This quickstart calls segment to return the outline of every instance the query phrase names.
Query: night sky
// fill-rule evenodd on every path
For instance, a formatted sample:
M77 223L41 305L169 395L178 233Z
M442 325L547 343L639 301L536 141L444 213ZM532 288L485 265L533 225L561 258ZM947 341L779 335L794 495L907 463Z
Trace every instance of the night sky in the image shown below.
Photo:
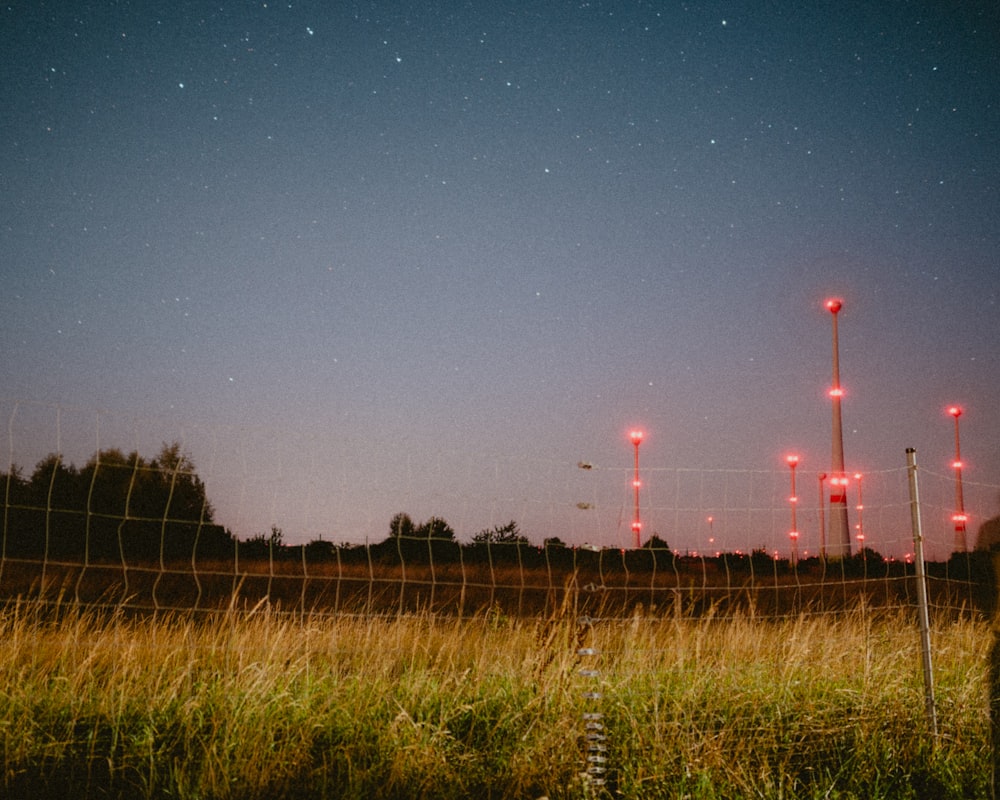
M1000 12L995 2L939 3L411 2L35 2L0 8L0 331L0 385L7 461L27 468L55 449L80 466L99 445L155 454L161 442L180 440L205 479L220 522L242 537L279 525L287 540L380 541L394 513L445 517L462 537L514 518L529 538L618 546L630 542L632 426L643 428L643 527L681 550L704 550L708 515L720 548L787 549L787 452L800 454L802 547L815 549L816 473L830 467L831 319L823 300L838 296L847 469L864 472L869 545L886 553L907 549L905 448L916 447L930 509L924 522L933 552L948 553L954 427L945 407L958 403L971 526L1000 511L1000 107Z

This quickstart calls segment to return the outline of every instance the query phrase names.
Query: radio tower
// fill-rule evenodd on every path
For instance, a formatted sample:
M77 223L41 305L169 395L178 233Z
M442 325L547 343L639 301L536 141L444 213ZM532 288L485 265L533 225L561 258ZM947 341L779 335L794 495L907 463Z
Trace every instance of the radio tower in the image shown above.
M841 405L843 393L840 383L838 325L838 314L842 307L842 301L838 299L829 299L825 305L832 315L832 344L833 383L830 393L833 403L832 432L832 464L828 548L828 555L834 559L849 557L851 553L850 531L848 522L847 491L848 482L845 471Z
M791 548L791 562L793 566L797 565L799 560L799 551L798 547L799 539L799 532L797 524L797 512L798 498L796 488L796 468L799 462L799 457L796 455L787 455L786 461L790 469L791 475L791 493L789 497L789 502L791 510L791 527L789 533Z
M633 521L631 526L634 536L634 547L637 549L641 547L641 526L639 505L640 501L640 492L641 482L639 476L639 447L643 439L643 432L640 430L632 430L629 435L630 440L634 447L634 474L633 478L634 500L634 508Z
M955 497L955 510L952 518L954 523L954 552L962 553L967 552L966 523L968 518L965 511L962 482L962 472L963 466L960 449L959 428L959 418L963 410L957 406L953 406L948 409L949 414L955 418L955 457L952 465L955 471L956 480Z

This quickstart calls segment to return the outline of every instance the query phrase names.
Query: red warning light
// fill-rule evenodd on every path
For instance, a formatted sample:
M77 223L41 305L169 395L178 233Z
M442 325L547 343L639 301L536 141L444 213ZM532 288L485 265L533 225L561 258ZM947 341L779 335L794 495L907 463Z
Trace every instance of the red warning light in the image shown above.
M786 458L786 462L791 466L797 465L799 461L799 457L796 455L788 455Z
M958 418L962 413L962 409L956 406L952 406L948 408L947 413L953 417Z
M633 445L638 446L642 442L644 435L642 431L638 430L632 430L629 435L630 440Z
M842 301L839 299L830 299L825 302L825 306L831 313L836 314L842 309Z

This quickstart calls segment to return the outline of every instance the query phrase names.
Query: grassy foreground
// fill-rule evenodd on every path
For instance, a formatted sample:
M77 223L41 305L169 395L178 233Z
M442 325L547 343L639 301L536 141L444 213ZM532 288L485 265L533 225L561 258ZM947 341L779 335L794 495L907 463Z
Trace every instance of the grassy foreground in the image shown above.
M959 798L988 796L990 761L986 682L990 630L984 621L947 621L934 626L935 669L940 735L935 746L926 728L917 631L911 618L866 612L788 620L636 618L581 625L571 612L549 621L488 615L465 621L431 616L305 619L266 612L212 617L160 616L129 618L27 604L0 609L0 750L3 772L0 794L6 797L237 798L560 798L600 796L582 785L584 711L602 713L608 748L608 795L635 798ZM580 647L593 647L598 655L578 655ZM583 697L598 688L601 698Z

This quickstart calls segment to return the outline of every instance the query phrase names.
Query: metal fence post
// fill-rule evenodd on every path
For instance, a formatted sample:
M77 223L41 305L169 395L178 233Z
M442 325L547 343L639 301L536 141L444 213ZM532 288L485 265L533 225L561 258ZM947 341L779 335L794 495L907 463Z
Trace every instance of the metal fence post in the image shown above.
M925 689L925 706L927 718L935 741L938 735L931 654L929 606L924 559L922 529L920 515L916 460L916 452L914 448L906 448L908 472L911 514L911 523L914 546L914 562L915 560L923 670Z
M990 650L988 667L990 736L992 754L990 784L990 797L996 800L1000 794L998 783L1000 779L1000 549L986 553L991 562L992 570L987 573L991 582L989 586L988 610L991 621L993 640Z

